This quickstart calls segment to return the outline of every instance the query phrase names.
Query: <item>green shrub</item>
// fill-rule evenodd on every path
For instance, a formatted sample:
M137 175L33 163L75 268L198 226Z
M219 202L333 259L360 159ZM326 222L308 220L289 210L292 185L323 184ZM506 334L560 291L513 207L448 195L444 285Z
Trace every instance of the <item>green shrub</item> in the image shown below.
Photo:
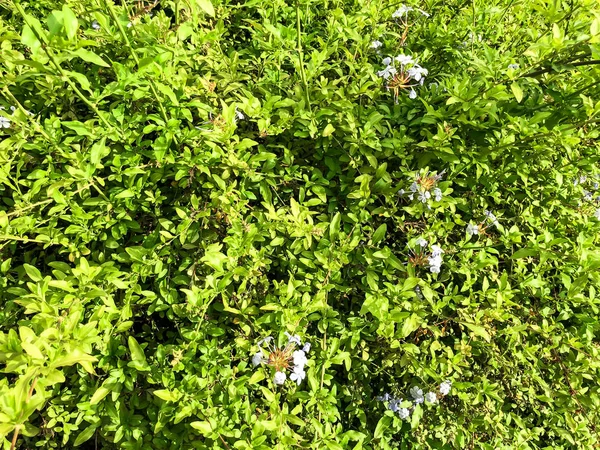
M97 0L1 0L0 5L0 253L0 434L5 448L234 449L310 448L321 449L589 449L599 447L600 215L598 122L600 113L600 9L595 1L502 0L413 4L365 0L260 1L160 0L152 2Z

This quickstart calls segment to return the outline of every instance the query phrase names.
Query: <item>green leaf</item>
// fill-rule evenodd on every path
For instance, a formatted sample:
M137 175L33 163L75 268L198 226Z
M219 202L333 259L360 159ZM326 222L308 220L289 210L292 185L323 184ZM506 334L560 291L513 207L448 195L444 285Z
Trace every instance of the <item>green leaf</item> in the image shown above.
M157 390L153 391L153 394L159 398L166 401L174 402L178 400L180 396L168 390L164 389L162 390Z
M522 102L523 96L523 92L521 88L517 82L516 81L511 84L511 89L518 103Z
M201 432L204 436L208 436L212 434L212 429L210 423L207 421L195 421L190 424L194 429L195 429Z
M73 445L78 446L90 439L93 435L96 429L97 429L97 425L90 425L85 429L77 436Z
M376 244L382 241L385 237L387 230L387 225L384 223L379 226L373 234L372 239L372 244Z
M203 10L209 15L213 17L215 17L215 11L211 1L209 0L196 0L199 7Z
M70 8L65 3L62 8L63 16L63 23L68 40L72 40L76 36L79 24L76 16Z
M418 315L413 314L403 322L401 333L401 337L406 337L419 328L421 320Z
M328 123L323 132L323 137L327 137L331 135L335 130L334 126L332 124Z
M128 344L132 359L128 366L140 371L151 370L147 362L144 352L142 348L137 341L133 336L128 336Z
M30 48L33 53L37 53L36 52L41 46L41 44L37 37L33 31L29 26L25 25L23 28L21 35L21 40L22 44Z
M24 264L23 266L27 275L33 280L31 281L37 282L41 281L43 279L41 273L37 268L33 266L28 264Z
M90 405L94 405L98 403L108 395L111 391L111 390L106 388L106 387L101 386L95 392L90 400Z
M79 49L72 53L78 56L85 61L91 63L104 67L109 67L111 66L107 63L99 56L95 53L91 51L87 50L83 48L79 48Z
M339 233L341 219L341 215L338 211L334 216L329 226L329 232L330 242L334 242L337 237Z
M514 253L511 257L511 259L519 259L531 256L535 256L539 254L539 250L530 248L522 248Z
M465 322L459 322L464 325L468 328L476 335L481 337L487 341L488 342L490 342L491 338L489 334L485 329L483 326Z

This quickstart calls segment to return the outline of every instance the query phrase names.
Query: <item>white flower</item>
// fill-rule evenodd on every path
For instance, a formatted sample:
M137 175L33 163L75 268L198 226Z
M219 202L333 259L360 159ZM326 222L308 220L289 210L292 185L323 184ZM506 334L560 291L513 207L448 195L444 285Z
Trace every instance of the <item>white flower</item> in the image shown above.
M416 66L411 68L407 71L408 75L416 81L418 82L421 81L424 77L428 75L428 70L424 68L419 66Z
M418 240L417 238L416 245L417 245L421 247L426 247L428 243L424 238L419 238Z
M298 350L293 352L293 357L294 365L297 367L303 368L305 364L306 364L308 360L307 359L304 351L302 350Z
M579 177L579 183L582 184L586 182L587 180L587 176L583 175Z
M8 119L2 116L0 116L0 128L9 128L11 125L11 121Z
M254 367L258 366L259 365L264 361L262 352L260 351L259 350L252 358L252 363Z
M423 392L419 387L415 386L410 389L409 393L416 403L422 403L424 400Z
M428 261L430 266L429 268L431 273L440 273L442 262L442 258L441 254L436 254L428 258Z
M383 59L382 62L383 65L388 66L390 65L392 61L391 57L387 57Z
M426 17L430 17L430 14L420 9L417 10L422 14L422 15Z
M236 120L244 120L245 118L244 114L236 109L235 112L235 114Z
M128 22L127 27L130 28L132 27L132 22Z
M479 234L479 230L478 225L474 225L469 223L467 226L466 231L469 236L476 235L478 235Z
M495 215L490 211L486 210L484 213L487 218L491 221L493 225L498 226L499 224L499 223Z
M305 343L305 345L303 347L302 351L306 353L308 353L310 351L311 345L310 343Z
M401 408L398 410L398 414L401 420L402 418L403 420L408 418L410 414L410 411L406 408Z
M95 20L94 20L91 25L94 30L100 30L100 28L101 28L99 23Z
M411 192L415 193L416 192L418 191L418 186L416 182L413 182L410 187Z
M406 14L410 11L413 11L413 8L408 6L403 5L399 5L401 6L392 14L392 18L400 18Z
M383 45L380 41L376 40L372 42L370 48L374 49L378 49L379 48Z
M434 188L433 193L435 197L435 201L441 201L442 197L442 193L441 189L437 188Z
M594 215L596 219L600 220L600 208L599 208L595 211Z
M381 401L386 401L390 400L391 397L389 393L385 393L383 394L385 395L376 397L376 400Z
M439 390L442 395L448 395L451 389L451 386L452 384L450 380L446 380L440 384L440 386Z
M400 196L404 195L406 191L404 189L400 189L398 192L398 193Z
M586 190L583 191L584 195L584 200L592 200L592 193Z
M389 65L382 70L377 72L377 75L385 79L388 79L394 76L397 72L396 68L390 65Z
M408 196L411 201L414 199L414 194L409 194Z
M291 381L296 381L297 385L300 385L302 381L306 376L306 372L302 368L298 367L296 367L293 372L290 376Z
M285 334L288 338L288 343L294 343L300 346L301 344L302 346L300 338L298 335L291 335L287 332L285 332Z
M16 107L14 106L10 106L9 110L10 109L13 113L14 112L16 111Z
M287 377L285 373L279 371L275 373L274 379L274 383L278 385L282 385L285 381Z
M593 187L594 190L598 190L600 186L600 184L598 182L594 182Z
M508 65L508 69L519 69L519 64L513 63L515 64L510 64Z
M415 99L417 96L417 92L413 89L411 87L411 89L409 93L409 98L411 99Z
M395 60L396 61L402 65L405 65L414 63L414 61L412 57L408 55L400 54L394 58Z
M428 392L425 396L425 401L432 404L436 402L437 401L437 397L435 393L433 392Z
M264 343L268 343L273 340L273 338L272 336L268 336L258 341L257 345L260 347Z
M425 203L431 198L431 194L429 191L425 191L425 192L420 193L418 197L419 201L423 202L421 203Z
M437 245L432 245L431 247L432 253L431 251L431 256L434 258L439 257L441 263L441 254L445 252Z

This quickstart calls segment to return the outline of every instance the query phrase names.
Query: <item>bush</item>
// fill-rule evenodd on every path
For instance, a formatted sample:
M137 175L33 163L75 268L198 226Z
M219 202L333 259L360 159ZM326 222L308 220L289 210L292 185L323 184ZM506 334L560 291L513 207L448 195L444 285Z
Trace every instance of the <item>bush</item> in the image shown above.
M599 395L600 278L599 221L600 9L595 1L562 2L538 0L440 1L410 6L366 0L254 1L167 0L113 3L109 0L3 0L1 12L0 227L0 325L0 434L4 448L235 449L307 448L330 449L588 449L598 447Z

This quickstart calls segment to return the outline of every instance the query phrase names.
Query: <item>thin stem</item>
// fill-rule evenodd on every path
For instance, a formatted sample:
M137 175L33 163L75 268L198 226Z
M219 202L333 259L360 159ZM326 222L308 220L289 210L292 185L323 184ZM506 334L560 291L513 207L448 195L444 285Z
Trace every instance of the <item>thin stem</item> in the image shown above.
M121 23L118 19L110 0L104 0L105 4L117 26L122 37L123 38L128 49L137 66L139 67L139 59L136 54ZM168 118L166 112L157 92L152 79L148 79L151 90L159 106L161 114L165 124L168 122Z
M304 87L305 99L308 108L312 113L310 102L308 86L305 73L303 59L303 54L301 38L301 28L300 9L299 0L296 0L296 5L297 45L299 60L300 73L302 81Z
M534 77L547 73L557 71L552 67L547 68L543 69L521 76L521 78L528 77ZM576 67L590 65L596 65L600 64L600 60L590 60L588 61L583 61L570 64L571 66Z

